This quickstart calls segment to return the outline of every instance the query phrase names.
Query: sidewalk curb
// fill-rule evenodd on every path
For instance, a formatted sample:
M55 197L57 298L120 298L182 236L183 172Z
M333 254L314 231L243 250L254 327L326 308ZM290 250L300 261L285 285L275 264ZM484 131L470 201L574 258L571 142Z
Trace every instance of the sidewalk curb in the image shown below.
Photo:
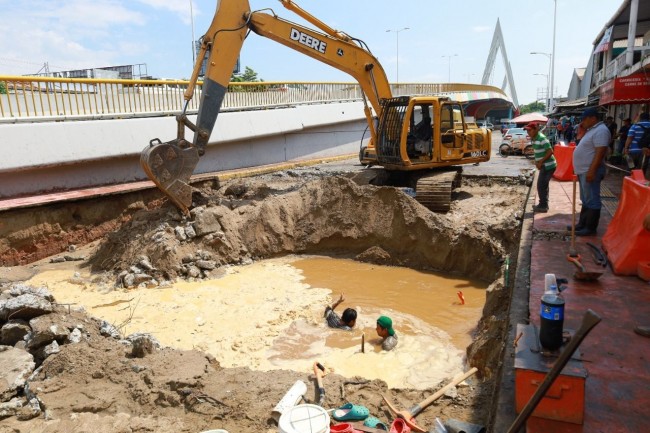
M508 315L508 329L504 347L500 372L500 378L496 385L496 390L497 397L494 402L490 432L507 432L516 418L515 405L515 397L514 344L515 336L513 331L519 323L529 323L529 307L531 256L534 216L533 207L536 198L535 194L538 176L535 170L534 179L527 196L520 238L516 270L514 278Z

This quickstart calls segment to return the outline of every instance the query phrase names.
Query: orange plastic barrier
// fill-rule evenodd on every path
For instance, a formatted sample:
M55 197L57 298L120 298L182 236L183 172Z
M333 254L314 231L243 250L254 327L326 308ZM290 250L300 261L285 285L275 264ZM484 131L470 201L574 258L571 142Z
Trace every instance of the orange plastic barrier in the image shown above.
M635 169L631 171L631 176L633 180L641 184L646 184L646 180L643 171L640 169Z
M554 145L554 155L556 159L557 163L557 167L552 177L560 181L571 181L573 176L573 166L572 159L575 146L568 146Z
M604 249L615 273L619 275L637 275L639 263L650 262L650 231L643 229L643 221L646 215L650 214L650 187L641 185L628 176L624 178L621 196L617 210L602 240Z

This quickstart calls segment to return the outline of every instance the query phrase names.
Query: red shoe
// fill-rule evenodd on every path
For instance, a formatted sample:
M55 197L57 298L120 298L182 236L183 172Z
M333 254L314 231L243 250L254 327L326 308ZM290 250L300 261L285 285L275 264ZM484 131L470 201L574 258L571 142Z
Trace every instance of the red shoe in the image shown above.
M330 426L330 432L339 433L363 433L353 428L352 424L348 423L341 423L334 425Z
M410 433L412 429L408 426L404 420L400 418L397 418L391 423L390 428L390 433Z

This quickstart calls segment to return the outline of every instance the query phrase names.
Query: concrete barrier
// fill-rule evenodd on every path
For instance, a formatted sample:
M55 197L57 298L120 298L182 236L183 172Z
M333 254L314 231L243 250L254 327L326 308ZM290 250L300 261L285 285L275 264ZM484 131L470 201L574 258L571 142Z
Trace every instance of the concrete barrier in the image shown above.
M155 137L167 141L176 137L177 125L174 116L145 118L0 125L0 133L3 158L0 159L0 199L58 191L145 180L146 176L139 164L140 151ZM224 112L219 115L208 146L195 171L196 174L315 158L336 156L358 152L366 125L361 101L310 105L254 111ZM186 130L186 137L192 137L192 131Z

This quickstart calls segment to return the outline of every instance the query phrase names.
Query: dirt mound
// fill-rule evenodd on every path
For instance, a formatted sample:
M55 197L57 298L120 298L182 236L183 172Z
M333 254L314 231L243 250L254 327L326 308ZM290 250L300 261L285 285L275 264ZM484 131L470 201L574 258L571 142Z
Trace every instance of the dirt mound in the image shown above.
M394 265L456 273L485 280L494 279L509 245L516 240L520 222L512 215L513 197L502 197L496 209L488 210L481 206L470 215L443 215L432 213L400 190L389 187L361 186L344 177L332 177L307 183L298 189L269 195L257 193L261 187L226 186L217 192L207 204L193 208L191 218L181 217L176 209L164 207L153 212L145 211L136 213L131 221L118 230L109 234L108 239L90 261L95 271L127 271L145 260L151 264L150 275L158 281L180 277L204 277L220 266L289 253L347 254L353 257L371 248L381 248L385 253L381 261ZM494 214L495 221L488 220Z

